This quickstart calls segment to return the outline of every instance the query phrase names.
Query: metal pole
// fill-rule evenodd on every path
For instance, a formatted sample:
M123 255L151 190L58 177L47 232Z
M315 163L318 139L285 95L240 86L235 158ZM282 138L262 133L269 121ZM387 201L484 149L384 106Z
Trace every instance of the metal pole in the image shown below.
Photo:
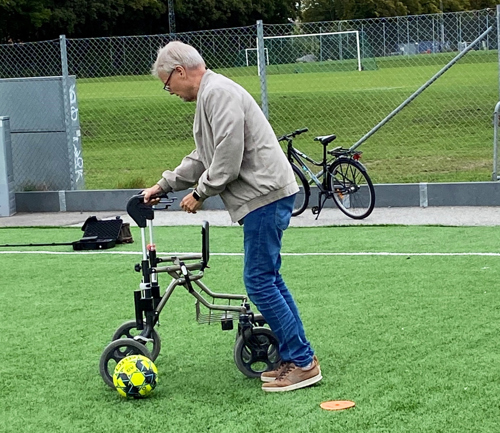
M490 26L489 25L489 14L487 11L486 18L486 27ZM489 35L486 39L486 50L489 50Z
M444 17L443 2L444 1L440 0L441 19L441 43L443 47L445 42L444 37Z
M11 140L10 119L6 116L0 116L0 217L5 216L10 216L16 213L15 190Z
M498 127L500 106L500 102L498 102L495 107L494 115L493 117L494 127L493 150L493 167L492 180L497 182L500 178L498 175Z
M172 0L168 0L168 13L169 33L171 34L175 34L176 32L175 17L174 5L174 1Z
M263 21L258 19L257 24L257 45L258 67L260 79L261 89L261 100L262 110L267 119L269 119L268 94L267 87L266 66L266 62L264 44L264 40Z
M358 67L358 71L362 71L362 67L361 60L362 56L364 59L363 53L361 53L360 41L359 32L356 32L356 43L357 47Z
M353 145L349 150L352 151L354 150L370 137L397 114L407 105L423 92L428 87L433 83L474 47L494 28L490 27L484 32L473 42L466 48L462 51L428 81L423 85L402 103L379 123Z
M65 125L67 142L70 182L70 190L77 190L75 175L74 164L73 165L74 157L73 146L71 132L71 112L69 96L69 88L68 84L69 78L67 55L66 39L65 35L60 35L60 44L62 83L62 87L64 110Z
M500 105L500 101L496 105L494 113L494 120L493 156L493 167L492 180L496 181L500 180L498 173L498 128ZM500 47L500 4L498 4L496 8L497 28L497 48ZM500 50L498 50L498 63L500 66ZM500 72L499 74L499 99L500 97Z
M500 66L500 4L498 4L496 8L497 28L497 44L498 60L499 68ZM499 74L499 100L500 98L500 72Z
M319 57L321 62L323 61L322 46L322 38L321 34L322 32L322 28L320 25L319 31L320 35L319 37L320 53Z
M385 21L383 23L383 56L386 57L386 33L385 26L386 28Z

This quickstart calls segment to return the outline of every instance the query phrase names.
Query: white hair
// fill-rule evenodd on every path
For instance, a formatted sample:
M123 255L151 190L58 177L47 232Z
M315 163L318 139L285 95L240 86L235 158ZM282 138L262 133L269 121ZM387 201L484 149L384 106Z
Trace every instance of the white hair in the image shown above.
M152 75L158 77L158 73L162 71L169 74L176 66L182 66L188 69L203 67L205 67L205 62L197 50L190 45L177 41L172 41L159 50L158 53L157 58L151 70Z

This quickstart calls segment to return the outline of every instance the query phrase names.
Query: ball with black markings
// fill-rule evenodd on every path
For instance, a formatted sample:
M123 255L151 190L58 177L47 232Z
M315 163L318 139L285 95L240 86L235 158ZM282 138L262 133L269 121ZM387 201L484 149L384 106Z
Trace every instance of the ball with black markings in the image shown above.
M139 399L147 396L156 388L158 381L158 373L157 368L153 362L148 358L142 355L132 355L124 358L116 365L113 376L113 382L117 391L121 396Z

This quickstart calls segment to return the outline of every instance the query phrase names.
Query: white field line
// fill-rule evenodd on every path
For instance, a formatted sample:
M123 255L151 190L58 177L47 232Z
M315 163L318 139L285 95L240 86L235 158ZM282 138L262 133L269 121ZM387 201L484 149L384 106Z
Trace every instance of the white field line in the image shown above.
M302 257L307 256L487 256L500 257L500 253L472 252L455 252L457 253L427 252L420 253L412 252L317 252L315 253L282 253L281 256L298 256ZM65 252L43 251L0 251L0 254L35 254L58 255L92 255L99 254L122 255L131 255L142 256L142 252L122 251L77 251ZM157 252L158 256L173 256L185 254L201 254L198 252ZM212 253L211 251L210 256L243 256L243 253Z

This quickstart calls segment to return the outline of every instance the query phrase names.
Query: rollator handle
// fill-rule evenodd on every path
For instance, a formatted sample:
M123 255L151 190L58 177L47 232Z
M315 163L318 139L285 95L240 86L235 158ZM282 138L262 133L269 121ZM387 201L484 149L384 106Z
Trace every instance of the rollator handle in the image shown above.
M138 194L131 197L128 201L126 209L128 214L135 222L140 228L145 228L147 225L147 220L154 220L154 207L148 204L144 203L144 197L142 194ZM169 206L173 203L174 199L168 199L168 194L158 194L153 196L152 195L152 199L156 198L160 198L160 203L164 205L166 210Z

